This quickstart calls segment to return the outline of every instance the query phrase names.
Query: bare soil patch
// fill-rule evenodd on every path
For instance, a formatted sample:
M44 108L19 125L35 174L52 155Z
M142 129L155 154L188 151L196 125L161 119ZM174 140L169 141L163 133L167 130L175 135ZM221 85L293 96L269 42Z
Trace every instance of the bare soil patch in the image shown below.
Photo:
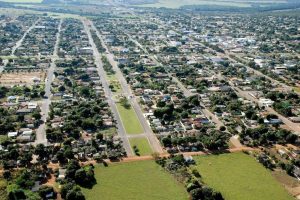
M46 72L36 71L34 72L20 72L8 73L4 73L0 74L0 84L6 86L23 85L27 85L29 86L34 84L35 78L36 80L38 79L42 81L40 82L44 82L46 76Z

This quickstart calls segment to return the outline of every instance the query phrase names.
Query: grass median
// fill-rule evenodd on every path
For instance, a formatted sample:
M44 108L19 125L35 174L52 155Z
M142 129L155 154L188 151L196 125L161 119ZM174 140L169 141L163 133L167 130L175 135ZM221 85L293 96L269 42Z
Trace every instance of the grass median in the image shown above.
M126 108L119 103L117 103L117 108L121 118L121 120L123 124L127 134L139 134L143 133L143 128L133 108L132 107L128 108Z
M148 138L131 138L129 139L131 146L133 150L135 145L136 146L138 150L138 152L137 152L140 156L151 155L153 152L147 139Z

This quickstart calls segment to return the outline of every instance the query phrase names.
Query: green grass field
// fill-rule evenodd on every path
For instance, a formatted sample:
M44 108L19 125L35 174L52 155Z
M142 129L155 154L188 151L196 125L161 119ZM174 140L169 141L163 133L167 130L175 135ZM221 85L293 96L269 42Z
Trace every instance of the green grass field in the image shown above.
M132 149L133 149L134 144L139 150L139 154L142 156L147 155L151 155L153 152L147 139L145 138L131 138L129 139Z
M133 200L188 200L188 195L185 191L184 186L175 181L175 179L152 161L137 161L139 162L121 163L116 163L112 164L107 167L99 166L95 167L95 175L98 183L91 189L83 189L83 192L87 200L120 200L124 199Z
M226 200L273 200L277 199L284 200L291 200L293 199L283 187L275 179L271 174L271 172L266 169L253 158L243 153L230 153L232 154L227 154L195 157L198 169L203 178L204 182L213 188L221 192Z
M143 129L137 116L133 108L132 107L128 109L124 108L120 103L117 103L117 108L119 113L121 117L122 122L125 128L127 134L139 134L143 133Z

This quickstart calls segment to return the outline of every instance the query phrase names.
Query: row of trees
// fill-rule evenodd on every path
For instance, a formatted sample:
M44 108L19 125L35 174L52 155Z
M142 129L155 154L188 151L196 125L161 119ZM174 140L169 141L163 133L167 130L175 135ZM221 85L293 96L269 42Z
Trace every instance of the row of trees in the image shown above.
M200 134L196 136L185 136L179 137L170 135L162 138L161 140L164 147L175 147L179 145L180 146L192 146L198 150L206 149L214 151L217 150L224 150L228 148L228 144L229 136L230 135L225 132L223 132L215 130L208 132L206 128L203 128Z
M278 144L295 143L298 138L298 136L285 129L278 129L274 130L269 127L265 126L260 126L260 127L252 129L248 128L249 129L246 129L240 133L241 141L244 142L249 142L249 138L251 140L249 144L250 145L255 146L259 146L259 145L263 146L270 145L278 143Z
M223 200L222 194L220 192L216 191L204 184L201 178L201 176L197 169L192 167L192 166L194 162L192 161L186 161L183 156L182 154L178 155L172 155L168 158L161 158L155 155L154 156L156 163L160 165L162 167L168 172L172 174L177 180L185 184L186 189L190 196L190 199L195 200Z

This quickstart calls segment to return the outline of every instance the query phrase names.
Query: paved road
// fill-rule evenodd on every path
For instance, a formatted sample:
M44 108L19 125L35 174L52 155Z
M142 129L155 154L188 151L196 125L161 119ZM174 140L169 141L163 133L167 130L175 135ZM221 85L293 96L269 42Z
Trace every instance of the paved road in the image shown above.
M104 89L105 94L108 101L108 103L117 122L117 129L119 137L122 139L124 149L126 150L127 156L134 156L133 152L126 134L125 128L123 126L120 116L118 112L117 107L113 99L113 95L109 87L109 84L107 79L106 78L106 73L103 67L103 62L102 64L101 56L95 44L91 35L91 23L88 19L83 19L82 21L84 25L84 28L87 34L91 45L93 49L95 59L95 63L97 67L97 71L102 83L102 86Z
M287 125L290 130L298 134L300 134L300 125L296 123L294 123L287 118L275 111L273 108L269 107L265 109L269 112L268 113L276 115L281 119L284 124ZM244 91L235 86L234 85L229 79L228 81L231 87L235 90L238 95L239 96L243 98L251 101L256 103L257 105L259 100L251 96L248 91ZM221 78L226 79L223 77L219 74L218 76Z
M23 36L20 40L16 42L15 46L12 48L11 56L14 56L15 52L22 44L24 40L28 34L36 25L40 20L41 19L37 19L29 29L27 29Z
M42 121L45 123L49 115L49 111L51 102L51 95L52 97L51 90L51 84L54 78L54 73L56 66L55 62L58 58L58 49L60 41L60 36L62 20L61 20L59 25L58 27L58 31L56 35L56 41L53 54L51 60L50 67L47 72L47 77L45 81L45 97L42 102L41 107ZM36 139L35 144L42 144L40 143L47 145L46 131L45 130L46 126L43 122L36 131Z
M272 108L270 107L266 109L269 113L277 115L283 122L285 124L289 127L289 129L300 135L300 125L296 123L291 122L290 120L282 115L281 115ZM259 71L246 66L247 70L248 70L259 76L262 76L276 84L280 85L283 87L289 89L287 90L292 90L293 88L270 77L264 74ZM256 103L258 103L258 100L249 95L248 92L243 91L236 87L229 81L230 84L232 88L234 88L239 95L244 98ZM233 62L240 63L239 61L234 59L230 57L228 52L222 53L216 52L218 57L224 57ZM200 42L200 43L203 47L208 49L213 52L215 52L215 50L214 50ZM224 77L219 75L219 77L224 78L222 79L226 80L228 79ZM195 41L198 41L194 38L189 38ZM173 29L172 30L176 32L178 31L174 29ZM299 92L296 92L299 96L300 94Z
M133 93L122 73L118 66L118 64L114 59L114 58L113 54L109 52L109 50L104 42L102 37L92 22L90 22L91 26L92 26L93 30L95 30L97 35L101 41L102 42L102 46L106 49L106 56L113 68L116 73L116 77L119 81L123 92L123 95L129 97L128 99L132 106L144 130L144 133L148 140L153 151L156 152L160 153L164 152L157 138L154 134L151 128L144 115L142 110Z
M278 85L279 85L283 88L284 88L288 91L292 91L293 89L294 88L290 86L277 80L276 80L265 74L264 74L261 72L248 66L245 66L249 72L251 72L256 75L262 77L263 77ZM221 55L225 55L225 57L229 59L231 61L239 63L239 61L231 57L230 58L229 52L226 51L225 54L221 54ZM296 94L300 95L300 92L294 91ZM243 58L239 57L238 57L239 59L244 60Z
M285 88L289 91L290 91L294 90L292 86L286 85L286 84L274 79L269 76L265 74L248 66L245 66L249 72L253 72L255 75L259 76L264 77L272 82L277 84L284 88ZM238 60L231 57L229 56L230 52L226 51L224 52L226 53L217 52L208 46L207 46L201 42L197 39L193 37L189 38L195 41L199 42L199 44L203 47L208 49L212 52L214 52L218 55L217 56L226 58L231 61L238 63L240 63ZM157 22L161 25L165 27L168 27L168 25L167 25L162 22ZM170 29L175 32L178 33L179 33L177 30L172 27ZM299 95L300 95L300 92L294 91L296 93ZM239 57L238 57L239 59L244 60L243 58Z
M35 26L40 20L41 19L39 19L35 21L32 26L25 31L21 39L17 41L15 45L12 48L11 56L14 56L15 52L17 49L18 48L22 45L23 41L27 35ZM8 60L4 60L4 65L0 66L0 73L2 73L5 68L5 67L8 63Z
M235 135L231 137L230 140L231 144L236 148L243 148L244 146L240 143L239 136L240 135Z

